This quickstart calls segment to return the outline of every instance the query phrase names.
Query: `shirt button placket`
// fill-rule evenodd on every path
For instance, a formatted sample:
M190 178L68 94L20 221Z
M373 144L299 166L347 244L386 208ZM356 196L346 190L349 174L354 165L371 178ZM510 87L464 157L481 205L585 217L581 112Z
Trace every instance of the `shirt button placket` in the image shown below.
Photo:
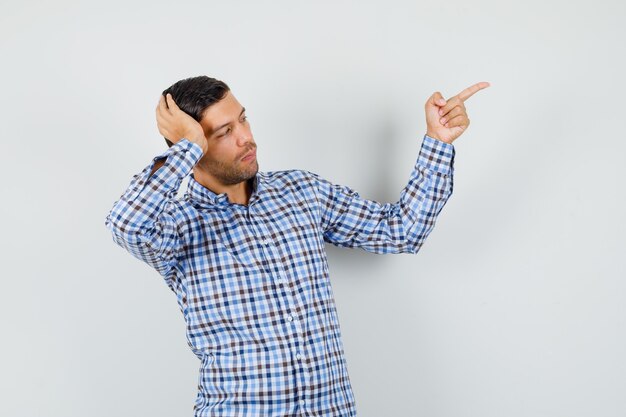
M299 393L301 397L300 404L303 409L302 412L304 416L305 414L304 404L305 406L307 401L303 398L310 392L311 386L311 375L306 365L305 360L305 355L301 347L298 347L295 356L297 363L296 362L295 367L300 374L301 372L300 378L298 378L298 383Z
M298 319L292 314L288 314L286 318L288 322L292 324L296 329L298 342L296 346L296 351L294 356L295 360L293 364L295 370L298 375L296 381L297 391L300 398L299 403L302 410L302 415L306 415L304 407L306 404L305 396L310 390L310 380L311 376L304 363L304 355L302 352L302 346L304 346L304 339L302 336L302 329Z
M256 236L264 236L258 239L263 246L264 255L270 263L270 269L279 275L275 278L275 282L280 285L287 285L288 281L286 271L284 265L280 262L281 254L279 249L271 239L267 237L270 233L264 226L251 219ZM303 346L305 342L302 325L292 312L297 310L297 299L291 288L287 288L285 292L286 296L285 302L287 309L285 319L288 324L288 332L294 336L299 346ZM308 370L303 363L303 355L298 347L295 357L297 361L294 366L300 376L297 380L297 389L301 398L299 403L302 409L302 414L306 415L304 407L306 404L304 397L308 391L311 376Z
M263 246L265 246L265 257L270 263L270 267L277 276L274 281L278 284L287 286L289 281L283 264L279 261L282 255L279 249L273 240L266 236L271 236L270 231L262 224L257 223L255 220L251 219L251 221L254 225L255 233L259 236L264 236L259 239ZM296 299L291 288L287 288L285 292L287 295L285 302L289 311L293 311L297 305ZM293 321L293 316L291 319L287 318L289 322ZM298 329L298 333L300 333L302 329Z

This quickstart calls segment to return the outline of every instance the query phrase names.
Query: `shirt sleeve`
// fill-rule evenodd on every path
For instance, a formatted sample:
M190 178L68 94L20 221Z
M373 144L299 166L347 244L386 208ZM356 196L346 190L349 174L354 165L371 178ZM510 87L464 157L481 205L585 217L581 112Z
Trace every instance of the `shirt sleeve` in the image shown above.
M190 172L202 155L202 147L183 138L160 155L153 158L152 162L139 173L134 175L127 189L114 204L105 221L105 225L111 233L114 241L133 255L153 267L165 278L168 285L172 288L175 270L181 249L181 239L177 225L177 216L181 215L177 207L178 201L175 197L182 181ZM162 158L167 158L162 167L150 175L156 161Z
M453 145L425 135L421 147L418 157L406 186L401 192L399 201L385 204L362 198L350 187L334 184L313 173L319 207L321 227L325 241L341 247L359 247L372 253L417 253L434 226L437 217L452 193L455 149Z

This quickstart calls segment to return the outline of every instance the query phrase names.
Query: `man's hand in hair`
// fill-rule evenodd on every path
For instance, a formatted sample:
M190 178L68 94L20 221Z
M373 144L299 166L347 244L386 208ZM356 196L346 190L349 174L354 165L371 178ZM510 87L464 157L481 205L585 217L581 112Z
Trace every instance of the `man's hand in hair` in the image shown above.
M183 138L199 145L202 149L204 155L208 149L208 144L202 126L195 119L184 112L178 107L168 92L167 97L161 96L156 111L157 126L160 133L171 142L175 144Z

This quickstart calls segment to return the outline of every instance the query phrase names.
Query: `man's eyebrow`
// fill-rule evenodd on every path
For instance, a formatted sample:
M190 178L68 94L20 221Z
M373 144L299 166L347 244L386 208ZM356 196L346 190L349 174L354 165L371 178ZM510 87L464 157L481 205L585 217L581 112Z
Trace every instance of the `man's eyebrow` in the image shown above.
M228 122L214 129L212 133L214 133L218 131L229 124L231 123L229 122ZM244 113L246 109L242 105L241 113L240 111L239 118Z

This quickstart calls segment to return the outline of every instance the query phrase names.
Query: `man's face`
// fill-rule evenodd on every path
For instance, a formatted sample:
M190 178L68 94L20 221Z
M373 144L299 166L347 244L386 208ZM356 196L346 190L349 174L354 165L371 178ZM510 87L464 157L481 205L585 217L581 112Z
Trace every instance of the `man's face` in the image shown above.
M208 150L199 162L199 166L225 185L236 184L254 177L258 170L258 163L256 159L256 145L243 107L236 99L230 90L223 99L210 106L206 109L200 122L208 143ZM252 152L253 156L250 158L242 159Z

